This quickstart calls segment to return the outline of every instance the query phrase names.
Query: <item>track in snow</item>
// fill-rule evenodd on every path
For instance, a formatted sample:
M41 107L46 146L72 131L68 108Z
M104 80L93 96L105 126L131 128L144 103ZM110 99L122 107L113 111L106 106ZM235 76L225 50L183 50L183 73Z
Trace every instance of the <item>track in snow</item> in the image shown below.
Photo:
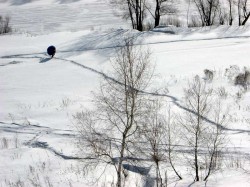
M72 60L69 60L61 58L54 58L65 62L68 62L72 64L82 68L90 71L104 77L106 79L108 79L117 83L118 84L122 85L123 83L120 82L104 73L97 70L84 65ZM178 107L184 110L194 114L196 115L197 114L193 111L187 108L179 103L178 98L175 97L167 94L163 94L159 93L149 92L142 90L138 90L140 93L154 96L167 97L171 99L171 103L172 102ZM239 133L250 133L250 130L226 128L205 117L203 117L205 121L206 121L211 124L214 125L218 126L224 130ZM36 58L40 59L40 62L46 61L50 59L37 56L31 56L25 57L28 55L26 54L23 55L19 55L7 56L1 58Z

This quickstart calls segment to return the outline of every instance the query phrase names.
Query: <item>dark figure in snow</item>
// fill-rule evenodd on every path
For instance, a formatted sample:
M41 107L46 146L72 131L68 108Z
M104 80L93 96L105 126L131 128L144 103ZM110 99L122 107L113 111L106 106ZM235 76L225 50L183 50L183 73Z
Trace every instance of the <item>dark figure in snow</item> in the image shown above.
M56 48L53 46L49 46L47 50L48 55L52 56L50 57L53 58L56 52Z

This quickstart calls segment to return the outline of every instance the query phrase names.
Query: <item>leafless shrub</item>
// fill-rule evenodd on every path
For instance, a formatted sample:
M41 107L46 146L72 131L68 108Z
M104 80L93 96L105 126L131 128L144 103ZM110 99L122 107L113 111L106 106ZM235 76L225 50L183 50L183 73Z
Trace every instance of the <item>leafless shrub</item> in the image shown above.
M188 27L202 27L202 23L200 21L197 16L193 15L192 14L191 19L188 23Z
M205 69L204 72L205 76L205 80L212 82L211 81L213 80L214 76L214 74L212 70Z
M231 65L230 67L225 70L225 76L230 80L234 80L235 76L240 72L240 70L239 66L235 65Z
M12 160L16 160L21 158L22 156L22 152L15 151L10 157Z
M18 134L15 134L14 139L14 144L15 148L19 148L20 144L18 137Z
M4 19L1 15L0 18L0 34L3 34L10 33L12 30L10 26L10 17L8 16L7 15Z
M18 136L16 133L13 138L8 139L5 137L1 138L0 141L0 148L2 149L17 148L20 146L20 142L19 141Z
M218 10L218 21L220 25L225 25L228 21L229 18L227 17L229 17L228 14L224 8L219 7Z
M145 31L149 31L153 29L154 27L154 23L153 23L149 21L144 25L143 30Z
M162 19L161 24L161 25L165 26L163 25L167 26L172 25L172 26L181 27L182 25L181 20L175 15L170 16L166 17L168 18Z
M225 88L226 87L219 87L216 91L218 96L223 99L226 99L228 97L228 93Z
M235 85L239 85L242 86L246 91L250 82L250 72L246 69L244 69L244 73L242 73L238 74L235 78L235 82L234 83Z
M1 140L1 149L8 149L9 147L9 140L6 138L4 136Z
M240 103L239 102L243 97L246 92L246 90L242 87L241 89L237 91L235 97L236 103ZM240 107L239 108L240 110Z
M235 85L240 85L244 87L245 85L245 74L243 73L240 74L235 77Z
M226 168L230 168L243 169L245 161L245 160L241 155L235 154L231 154L227 155L225 158L224 156L224 161L223 161L225 165Z
M5 185L8 187L25 187L25 183L19 179L18 180L14 182L10 181L5 181Z
M8 117L9 117L12 123L16 122L15 121L15 118L13 114L12 113L8 113Z

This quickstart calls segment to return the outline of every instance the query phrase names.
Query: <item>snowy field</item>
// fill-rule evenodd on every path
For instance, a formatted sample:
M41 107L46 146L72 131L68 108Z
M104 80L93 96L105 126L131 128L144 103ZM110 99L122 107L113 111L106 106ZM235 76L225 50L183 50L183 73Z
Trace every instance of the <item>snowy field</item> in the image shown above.
M85 0L41 0L1 0L0 3L1 3L0 10L3 15L10 15L12 19L13 28L20 32L24 32L28 34L57 32L64 31L94 30L101 30L107 28L113 27L114 28L127 27L127 23L118 18L113 16L113 11L107 4L104 0L91 0L93 1Z
M100 170L95 170L87 176L84 175L80 161L85 157L79 153L76 144L77 139L72 115L86 108L91 108L92 92L97 90L101 79L103 75L109 75L111 70L110 59L115 56L115 50L122 45L122 39L129 36L135 38L135 44L150 48L152 52L152 61L155 65L155 74L154 83L148 92L152 89L159 89L158 95L163 93L162 87L168 87L168 92L164 99L182 110L183 100L183 89L192 78L196 75L204 76L204 68L215 72L214 80L210 83L215 89L224 86L228 94L227 102L231 108L230 114L232 120L226 130L229 138L228 150L231 154L232 159L228 161L228 168L216 173L206 182L193 183L193 178L189 177L189 172L182 169L182 161L178 163L180 172L187 177L180 181L171 181L170 186L184 187L188 186L231 187L250 187L250 91L243 92L240 86L235 86L230 78L225 75L226 69L236 64L242 72L244 66L250 69L250 26L240 27L235 26L231 27L226 26L199 28L192 29L171 27L161 28L146 32L140 32L133 30L129 30L129 24L113 15L113 11L103 0L20 0L0 0L0 13L4 15L10 15L14 33L0 36L0 187L26 186L25 187L40 185L45 187L88 186L108 186L113 179L113 175L109 172L104 174L98 182L93 182L102 174ZM55 45L57 49L56 58L50 59L46 54L46 50L49 45ZM130 177L135 180L127 186L135 186L144 176L131 172ZM241 99L237 100L237 93L242 93Z

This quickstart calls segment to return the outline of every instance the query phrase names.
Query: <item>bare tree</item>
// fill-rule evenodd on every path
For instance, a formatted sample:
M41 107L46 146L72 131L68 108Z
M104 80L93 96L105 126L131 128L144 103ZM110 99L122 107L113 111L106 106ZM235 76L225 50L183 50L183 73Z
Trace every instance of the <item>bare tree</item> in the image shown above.
M218 156L223 149L225 148L226 140L226 136L224 132L224 129L228 121L228 109L225 110L220 99L217 99L215 103L214 101L212 113L212 117L217 125L215 126L208 126L206 130L206 145L208 152L208 161L206 164L207 173L204 179L204 181L206 181L212 172L216 170L218 167Z
M221 25L225 25L228 21L229 23L229 14L226 10L222 5L220 2L218 9L218 17L217 15L218 19L218 23Z
M201 174L200 170L204 169L205 176L203 176L205 182L214 170L219 168L218 160L218 156L222 151L225 147L226 141L226 136L224 132L225 127L228 121L228 108L223 107L221 99L216 99L213 90L206 85L206 82L203 82L197 75L193 81L194 82L189 83L188 87L185 91L185 96L186 106L188 110L182 115L177 119L183 128L182 133L182 137L183 139L191 149L191 163L190 161L190 157L187 157L192 167L195 171L195 181L199 181ZM212 125L207 119L213 119L214 123Z
M151 160L152 160L155 165L156 185L158 187L162 187L163 185L163 180L161 172L161 166L160 168L161 163L165 161L165 153L163 149L164 137L164 125L163 117L160 113L160 111L162 107L161 101L157 99L155 100L149 101L147 106L148 110L147 114L148 114L145 119L144 124L141 129L140 131L141 137L142 137L144 141L148 143L149 144L142 147L142 145L140 148L141 152L147 157Z
M242 18L241 11L242 13L241 8L241 0L237 0L237 4L238 16L238 23L240 27L242 22L241 19Z
M219 0L193 0L193 2L195 5L199 13L201 21L203 26L209 26L213 25L218 12L220 3Z
M207 89L206 85L197 75L191 83L190 82L188 87L185 91L185 95L186 107L190 110L186 112L185 115L181 115L179 119L179 123L182 125L183 129L183 133L182 135L185 140L184 141L188 143L188 144L192 149L193 159L195 174L195 181L199 181L200 180L199 173L200 165L199 161L199 157L202 145L204 142L203 138L203 134L205 130L204 123L205 123L204 119L208 114L210 109L210 105L209 104L212 91L211 89Z
M7 16L5 18L0 15L0 34L3 34L11 32L12 30L10 26L10 18L11 17Z
M155 12L153 18L154 16L155 22L155 27L159 26L161 17L163 15L176 13L177 10L175 6L174 5L176 2L176 0L155 0Z
M231 26L233 24L234 16L233 17L234 13L234 10L235 0L227 0L227 1L229 8L229 25Z
M122 10L122 17L125 19L129 19L131 22L133 30L134 29L136 29L140 31L143 31L143 25L145 16L146 6L147 0L110 0L111 5L113 5L118 8Z
M168 111L166 117L163 111L164 107L162 103L162 100L157 98L158 99L150 99L147 106L148 111L143 125L140 130L140 134L144 142L148 142L148 144L144 146L140 146L140 151L148 158L154 162L155 168L156 182L156 186L159 187L166 186L163 181L162 169L162 165L168 162L178 178L182 180L182 178L176 169L173 160L177 157L174 153L175 147L178 139L176 131L176 126L175 121L171 113L170 107L168 107ZM167 181L166 176L165 177L165 181Z
M245 25L248 20L250 16L250 12L248 8L249 8L248 5L248 0L238 0L237 2L238 12L239 26L244 25Z
M178 126L176 118L171 112L171 110L170 106L168 106L167 111L167 115L165 119L165 139L164 143L166 146L167 153L167 157L171 167L175 173L177 177L181 180L183 179L175 167L174 162L178 158L176 154L174 154L176 146L179 142L179 138L178 137L180 133L178 133Z
M122 179L123 163L132 152L133 145L135 141L135 135L137 132L140 124L146 114L145 104L148 96L138 91L146 89L150 82L153 73L150 64L150 52L134 46L132 40L126 39L125 41L126 45L117 51L116 57L112 61L114 71L113 78L115 79L105 78L101 84L100 88L100 92L94 95L95 108L94 112L85 112L77 114L75 117L80 134L85 143L85 151L88 149L90 157L94 157L91 161L96 161L113 165L116 171L117 179L117 186L122 187Z

